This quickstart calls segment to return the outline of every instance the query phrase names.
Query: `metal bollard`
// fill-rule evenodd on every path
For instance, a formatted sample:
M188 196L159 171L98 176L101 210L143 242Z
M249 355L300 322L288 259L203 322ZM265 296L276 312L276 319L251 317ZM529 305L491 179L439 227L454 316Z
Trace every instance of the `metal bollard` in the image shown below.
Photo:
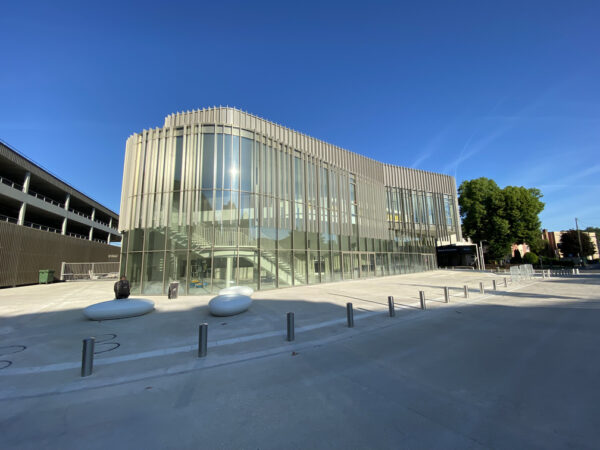
M498 290L497 289L497 285L496 280L492 280L493 288L494 291Z
M287 315L287 341L294 341L295 337L294 322L294 313L292 312L288 312Z
M199 327L199 331L198 352L198 357L205 357L207 354L207 334L208 324L206 323L202 323Z
M353 307L352 303L347 303L347 323L350 328L354 327Z
M480 293L483 294L485 293L484 289L484 285L483 282L480 282Z
M423 291L419 291L421 307L422 310L425 310L426 308L425 292Z
M83 339L82 356L81 377L91 376L93 369L93 361L95 338L91 337L86 339Z
M444 293L445 303L449 303L450 294L449 293L449 287L444 287Z
M508 278L504 277L504 286L507 287L507 279Z
M468 298L469 296L468 290L468 286L466 285L464 285L464 298Z
M393 296L388 296L388 302L389 316L391 317L395 317L395 308Z

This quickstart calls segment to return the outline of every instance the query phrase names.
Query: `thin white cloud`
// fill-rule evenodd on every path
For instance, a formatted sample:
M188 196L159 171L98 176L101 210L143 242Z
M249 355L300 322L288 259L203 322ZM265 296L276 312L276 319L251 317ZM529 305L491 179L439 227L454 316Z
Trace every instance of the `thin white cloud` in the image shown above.
M598 164L579 170L573 170L572 174L553 181L551 184L543 184L539 186L543 193L551 193L560 189L571 188L582 188L592 186L589 184L579 182L590 176L595 175L600 173L600 164Z
M509 131L519 125L533 116L532 113L536 111L551 94L565 87L568 81L564 81L546 90L536 99L525 106L519 111L512 115L504 116L500 121L500 125L482 137L477 140L472 144L474 136L478 135L479 129L475 129L469 137L461 150L458 157L444 168L443 173L454 172L454 177L457 178L458 167L463 162L485 149L492 143ZM495 105L485 117L487 120L499 118L493 114L504 101L504 97Z
M435 136L431 139L429 141L425 147L420 153L418 157L411 166L411 168L416 169L421 165L421 163L430 157L440 149L443 148L443 144L447 136L450 129L453 125L455 121L449 124L444 128Z

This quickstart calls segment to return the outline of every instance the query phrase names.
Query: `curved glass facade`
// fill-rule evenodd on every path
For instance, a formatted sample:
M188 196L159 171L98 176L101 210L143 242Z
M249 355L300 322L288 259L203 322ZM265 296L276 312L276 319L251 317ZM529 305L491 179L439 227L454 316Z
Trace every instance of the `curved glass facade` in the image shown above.
M460 233L456 212L456 195L454 178L385 165L316 140L231 108L215 108L170 116L162 129L148 130L130 137L127 144L120 221L123 234L121 271L131 281L132 293L165 294L170 282L180 281L180 295L207 294L232 285L246 285L258 290L430 270L436 267L435 242ZM409 186L411 174L416 176L414 189ZM430 190L424 189L428 176L431 180Z

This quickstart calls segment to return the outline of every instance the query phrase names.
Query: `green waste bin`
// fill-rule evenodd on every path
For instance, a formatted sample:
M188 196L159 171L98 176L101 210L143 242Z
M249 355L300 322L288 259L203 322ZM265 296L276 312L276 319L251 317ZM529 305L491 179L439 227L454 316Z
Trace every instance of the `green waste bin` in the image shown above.
M54 270L47 269L45 270L39 270L39 284L45 284L52 283L54 279Z

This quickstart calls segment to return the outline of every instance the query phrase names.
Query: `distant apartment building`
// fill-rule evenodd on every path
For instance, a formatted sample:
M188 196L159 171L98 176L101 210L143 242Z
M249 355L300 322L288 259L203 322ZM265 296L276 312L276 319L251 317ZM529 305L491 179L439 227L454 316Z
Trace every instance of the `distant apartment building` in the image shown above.
M564 255L562 252L560 247L561 237L567 231L549 231L544 229L542 232L542 239L548 242L551 249L558 258L563 258L570 255ZM590 239L594 247L594 253L592 256L588 256L586 260L594 260L599 259L600 255L598 249L598 244L597 239L595 233L591 232L579 231L583 235L587 235Z
M529 245L526 243L520 244L516 244L516 243L511 245L511 256L514 258L517 252L519 253L521 257L524 257L526 253L528 253L531 251Z
M38 282L39 270L53 270L59 275L62 261L75 262L94 262L119 261L119 248L109 244L122 241L118 228L118 215L48 172L0 140L0 287L14 286Z

